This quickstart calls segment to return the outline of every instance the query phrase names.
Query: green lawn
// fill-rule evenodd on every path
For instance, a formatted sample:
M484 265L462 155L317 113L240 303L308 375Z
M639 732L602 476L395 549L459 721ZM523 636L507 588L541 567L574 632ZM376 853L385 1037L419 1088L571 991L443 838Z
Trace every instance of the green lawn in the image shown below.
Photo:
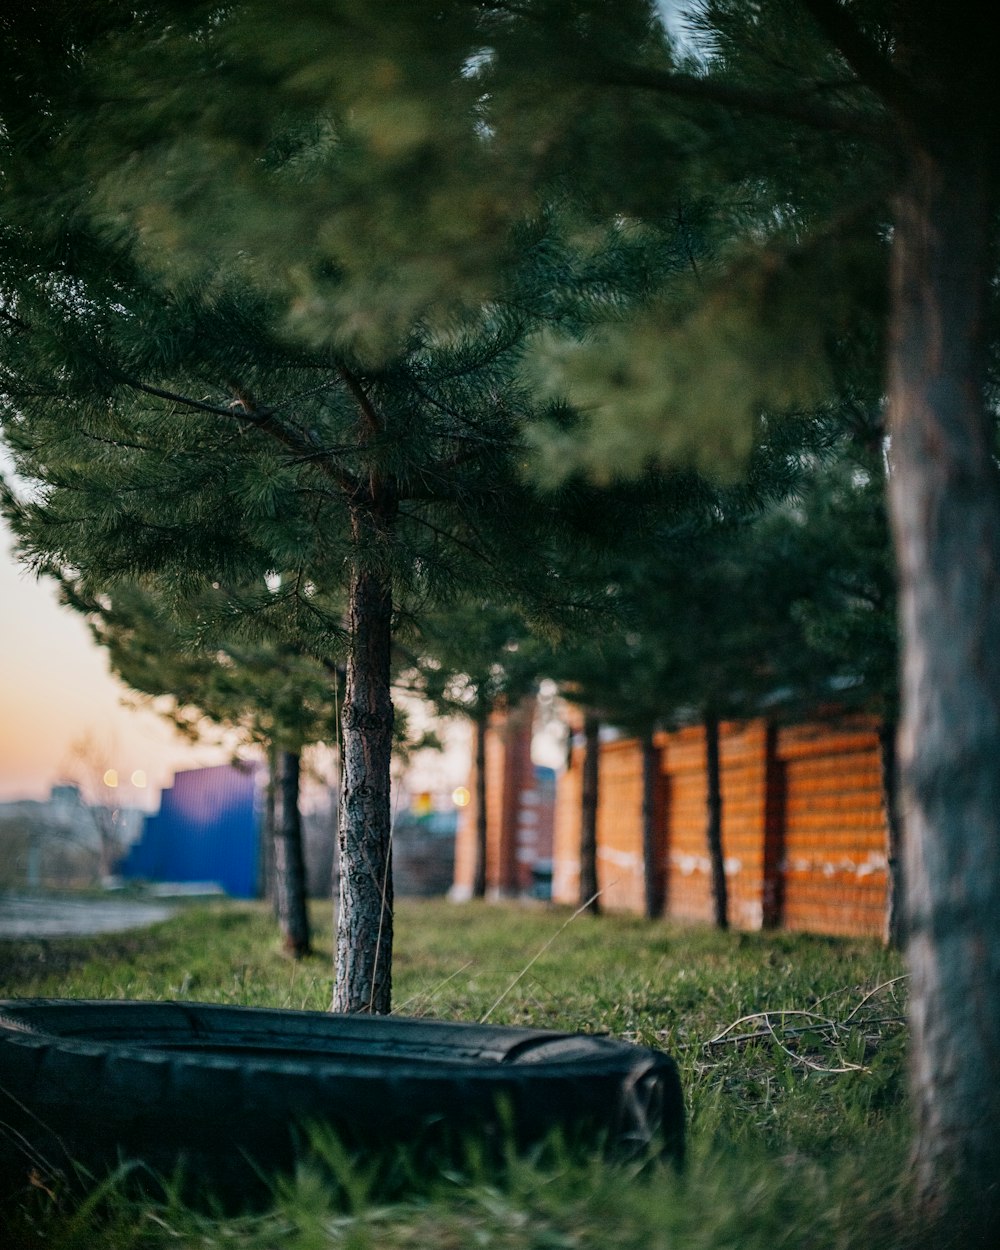
M40 1189L1 1215L9 1223L5 1245L51 1247L239 1247L243 1250L323 1250L327 1247L496 1247L543 1250L583 1247L665 1248L900 1247L942 1243L908 1220L905 1184L905 981L899 959L875 942L773 934L729 934L623 917L592 918L546 907L401 902L397 909L394 1001L400 1013L598 1031L670 1050L681 1067L689 1118L689 1161L681 1178L667 1169L540 1158L522 1161L501 1182L481 1171L447 1175L388 1206L369 1192L362 1165L350 1169L329 1149L303 1161L299 1175L276 1191L272 1210L252 1216L214 1219L172 1202L157 1204L130 1199L114 1187L83 1207ZM330 907L314 906L319 954L298 965L282 956L267 909L256 905L187 906L173 919L149 931L84 940L0 943L0 996L186 998L239 1004L324 1009L330 998Z

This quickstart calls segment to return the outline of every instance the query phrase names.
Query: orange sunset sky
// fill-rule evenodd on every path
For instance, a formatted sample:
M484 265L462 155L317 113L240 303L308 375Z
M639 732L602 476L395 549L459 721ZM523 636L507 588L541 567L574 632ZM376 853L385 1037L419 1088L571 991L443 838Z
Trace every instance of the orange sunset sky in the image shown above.
M121 705L128 690L110 674L104 652L93 643L83 618L58 604L55 587L30 575L13 559L11 534L0 520L0 800L47 797L52 784L70 776L74 770L73 744L89 734L122 780L122 800L141 806L156 807L161 787L169 784L174 770L224 762L229 754L220 746L189 744L151 710L129 710ZM146 774L147 786L138 789L129 780L138 769Z

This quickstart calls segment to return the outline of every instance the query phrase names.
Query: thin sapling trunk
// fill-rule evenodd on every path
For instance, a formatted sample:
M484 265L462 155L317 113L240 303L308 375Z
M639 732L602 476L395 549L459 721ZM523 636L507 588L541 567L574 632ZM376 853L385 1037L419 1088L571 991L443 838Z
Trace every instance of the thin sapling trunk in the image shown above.
M644 904L646 918L653 919L658 917L662 909L661 870L657 832L657 806L656 802L659 779L659 758L652 730L645 730L640 737L642 764L642 825Z
M706 838L711 868L711 878L714 924L723 931L729 927L728 906L728 896L722 840L722 803L719 721L715 714L707 714L704 721L706 750L707 806Z
M391 968L393 937L393 891L391 867L390 769L394 715L390 691L390 664L392 597L388 578L373 570L356 567L352 572L349 594L350 641L343 712L343 770L339 833L340 868L333 1011L388 1014L391 1009ZM376 520L370 515L355 518L359 537L375 541L382 537Z
M598 914L600 910L597 876L597 820L599 789L600 723L597 714L589 710L585 713L584 726L584 752L582 770L581 826L580 835L580 906L586 906L590 914Z
M487 841L487 756L486 749L488 722L488 713L480 712L475 719L475 773L476 795L475 858L472 894L474 898L484 898L486 893Z
M307 887L303 849L300 798L301 757L297 751L283 750L280 754L281 817L275 828L274 854L276 910L285 950L297 958L307 955L311 950L307 903Z

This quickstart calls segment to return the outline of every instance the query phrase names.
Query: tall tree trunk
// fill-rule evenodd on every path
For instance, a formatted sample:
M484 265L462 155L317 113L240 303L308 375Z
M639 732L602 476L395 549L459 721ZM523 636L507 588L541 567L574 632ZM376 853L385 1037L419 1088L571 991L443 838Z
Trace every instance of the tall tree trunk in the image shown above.
M881 726L879 734L882 790L886 829L887 893L885 924L885 943L895 949L902 949L905 936L903 878L901 858L902 844L902 824L898 788L898 767L896 743L898 726L895 720L886 720Z
M580 905L585 906L591 914L598 914L600 910L597 876L597 819L599 788L600 724L598 715L587 709L584 720L584 753L582 767L581 821L580 838Z
M652 730L646 730L640 736L642 767L642 831L644 898L645 915L649 919L656 919L660 914L663 903L661 885L661 866L659 860L659 844L657 824L657 796L659 785L659 753L656 748Z
M486 772L487 762L486 749L488 722L488 713L479 712L475 719L475 773L476 795L475 860L472 894L474 898L484 898L486 893L487 843L487 779Z
M987 167L996 136L973 131L974 117L965 112L966 127L952 127L915 148L898 198L892 252L892 306L888 387L892 436L889 496L898 567L903 654L902 709L899 755L903 799L906 912L912 1001L911 1090L915 1127L914 1163L923 1212L970 1212L986 1238L997 1233L1000 1165L1000 897L1000 479L995 461L995 432L983 398L986 375L985 322L994 262L991 239L995 210Z
M300 803L300 781L301 759L298 752L285 750L280 752L281 817L275 828L274 853L275 875L275 902L279 925L286 951L299 958L309 954L311 949L307 905L307 890L302 838Z
M268 778L265 793L264 824L264 834L259 852L261 894L271 903L277 916L277 900L275 884L275 845L277 837L277 791L279 767L278 763L279 753L273 741L269 741L267 746Z
M706 748L707 808L706 838L711 868L711 877L714 923L720 929L725 930L729 928L728 895L722 841L722 802L719 723L718 718L713 714L706 714L704 721Z
M391 868L390 770L393 721L390 681L392 594L387 578L360 563L360 558L352 573L349 592L350 642L343 713L343 773L338 844L340 868L333 1011L387 1014L391 1009L391 966L393 935L393 894ZM355 539L360 549L385 537L378 517L359 511L355 518Z

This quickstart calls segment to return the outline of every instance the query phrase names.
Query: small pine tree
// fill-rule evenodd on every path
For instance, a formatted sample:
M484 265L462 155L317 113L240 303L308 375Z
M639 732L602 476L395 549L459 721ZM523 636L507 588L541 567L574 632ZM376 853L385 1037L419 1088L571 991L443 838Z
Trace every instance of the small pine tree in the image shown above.
M182 604L169 604L150 587L127 582L100 594L91 593L80 580L60 579L62 600L86 617L96 642L106 649L112 669L131 688L152 698L158 711L189 737L200 737L206 720L233 730L264 749L271 763L270 792L280 791L279 819L270 818L267 829L274 872L273 899L285 949L296 959L311 953L306 872L302 840L299 785L301 754L309 743L335 740L337 698L328 664L311 659L296 644L261 641L249 643L219 629L232 598L219 591Z
M425 616L421 623L413 676L420 693L440 716L460 715L472 722L474 739L473 752L475 785L476 847L472 894L475 899L486 895L487 799L486 737L491 716L499 707L515 705L521 698L533 692L537 684L538 646L519 615L490 601L460 600Z
M542 619L571 615L584 593L570 578L559 577L560 533L571 526L583 545L601 535L600 491L579 481L545 495L522 474L529 455L526 431L536 409L517 372L532 318L514 296L454 323L446 333L415 325L401 351L382 362L287 342L276 304L245 269L230 278L208 273L200 283L172 281L142 265L140 252L125 244L116 254L116 278L48 269L46 279L17 292L17 310L30 331L8 330L4 428L18 468L39 490L28 503L7 494L7 510L26 557L40 567L79 571L95 586L153 576L161 593L177 597L215 585L251 587L230 605L244 632L288 641L319 657L346 643L335 1009L384 1012L390 1009L392 953L389 772L393 735L390 661L394 625L432 604L482 586ZM543 249L529 250L522 269L545 263Z

